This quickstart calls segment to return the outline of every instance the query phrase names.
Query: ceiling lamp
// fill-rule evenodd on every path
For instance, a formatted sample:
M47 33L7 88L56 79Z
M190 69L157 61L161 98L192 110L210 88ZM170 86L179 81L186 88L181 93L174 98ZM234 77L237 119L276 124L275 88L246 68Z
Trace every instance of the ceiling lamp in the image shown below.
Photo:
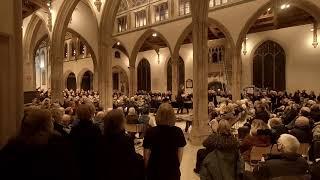
M282 4L280 7L281 11L282 10L286 9L290 7L290 4Z

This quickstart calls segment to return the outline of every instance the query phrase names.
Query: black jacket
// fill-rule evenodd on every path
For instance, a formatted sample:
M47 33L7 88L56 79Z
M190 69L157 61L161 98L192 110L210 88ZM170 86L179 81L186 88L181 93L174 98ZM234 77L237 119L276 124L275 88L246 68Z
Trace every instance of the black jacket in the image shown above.
M267 158L265 162L258 164L260 165L256 167L253 172L254 176L260 179L267 179L285 176L298 176L307 174L309 167L307 162L301 155L297 154L288 154L282 153L284 154L274 155L269 155L268 160Z
M258 119L262 120L266 123L268 123L268 121L270 118L270 117L269 113L265 111L260 111L262 112L257 112L254 119Z
M279 139L280 135L288 133L288 132L287 128L283 125L279 125L279 126L272 127L271 130L271 140L272 144L276 144L278 139Z
M298 139L300 143L311 143L312 141L312 135L311 130L309 126L305 126L307 127L294 127L289 133L294 136Z
M72 146L72 150L76 157L77 168L78 168L82 179L84 180L91 179L93 180L97 178L97 171L96 173L97 165L97 158L98 160L97 154L99 147L99 142L101 138L101 132L98 126L92 123L94 122L87 120L80 120L78 124L72 128L72 129L69 136L71 141Z
M99 180L129 180L144 180L144 164L142 156L136 154L134 146L134 142L132 138L124 132L121 133L105 135L102 139L99 154Z
M69 145L67 141L59 136L55 135L51 135L47 142L36 143L32 143L28 142L22 138L17 138L10 140L8 144L0 151L0 168L2 179L10 179L14 180L18 179L43 180L74 180L78 179L75 166L75 162Z

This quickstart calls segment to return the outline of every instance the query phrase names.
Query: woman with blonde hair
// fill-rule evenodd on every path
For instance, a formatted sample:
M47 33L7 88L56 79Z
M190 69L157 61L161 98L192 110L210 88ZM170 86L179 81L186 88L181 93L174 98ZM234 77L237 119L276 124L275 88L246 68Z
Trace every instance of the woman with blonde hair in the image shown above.
M163 103L159 108L157 112L156 117L157 126L152 128L148 129L145 136L143 145L144 149L144 157L147 176L147 180L180 180L180 176L181 174L179 169L182 158L183 152L183 148L186 144L185 138L183 133L181 129L175 126L176 117L173 109L171 105L167 103Z

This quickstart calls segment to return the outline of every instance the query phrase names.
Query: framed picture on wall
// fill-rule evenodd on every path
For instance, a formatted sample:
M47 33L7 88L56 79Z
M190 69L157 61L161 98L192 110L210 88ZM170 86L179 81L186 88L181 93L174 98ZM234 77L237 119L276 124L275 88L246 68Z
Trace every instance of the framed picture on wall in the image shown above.
M188 79L187 81L186 79L186 88L193 88L193 80L192 79Z

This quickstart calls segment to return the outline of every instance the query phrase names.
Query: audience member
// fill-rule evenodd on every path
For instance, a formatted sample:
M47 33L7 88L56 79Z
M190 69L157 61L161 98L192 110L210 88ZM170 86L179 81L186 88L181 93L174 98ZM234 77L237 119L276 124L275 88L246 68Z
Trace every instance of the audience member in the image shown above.
M273 118L269 120L269 123L268 123L271 129L271 140L272 144L276 144L278 139L279 139L280 135L285 134L289 133L288 132L287 128L283 125L282 120L279 118Z
M195 172L199 172L200 171L200 175L201 179L207 180L222 179L240 179L244 171L244 163L242 160L239 150L239 144L236 138L232 135L230 130L231 126L227 120L220 120L218 124L217 132L209 136L203 143L204 149L200 149L197 154L197 162ZM215 179L210 175L215 174ZM216 165L219 164L219 166Z
M300 143L311 143L312 139L312 137L310 123L309 119L303 116L301 116L296 119L294 128L288 132L294 136L298 139Z
M180 171L179 169L182 158L183 152L183 148L186 144L185 138L183 133L181 129L175 126L175 121L176 119L174 111L170 104L164 102L159 108L157 112L156 120L158 126L151 128L147 131L145 136L143 145L144 149L144 155L146 171L146 175L148 180L180 180Z
M250 134L245 137L240 145L240 151L242 154L245 161L249 161L250 159L250 153L252 149L252 147L256 146L257 147L266 147L271 145L271 139L270 134L264 133L265 130L269 130L268 125L261 120L257 120L257 119L252 122L251 127Z
M142 156L137 155L135 151L133 139L125 133L125 118L123 112L120 110L112 110L103 118L104 124L104 135L102 139L102 145L100 148L101 155L99 157L100 161L98 169L99 169L100 179L111 180L140 180L144 179L144 165Z
M297 176L304 176L308 174L308 169L309 169L307 161L299 154L297 153L300 145L298 139L291 135L287 134L282 134L278 140L277 146L281 154L271 155L267 158L265 162L261 162L253 171L254 176L258 179L267 179L280 177Z
M129 110L127 117L126 117L128 125L129 124L139 124L139 116L138 116L134 107L130 107Z
M92 120L93 116L93 112L89 104L80 104L77 110L77 117L79 121L77 125L73 127L70 133L70 139L72 143L73 147L73 151L76 155L77 163L81 177L81 179L85 180L90 179L95 179L96 171L97 167L94 166L97 165L97 158L94 156L97 154L98 144L101 134L99 127L93 124Z
M0 151L0 162L1 176L5 179L13 179L52 180L60 179L63 180L68 180L77 179L74 166L74 160L68 144L62 137L54 132L52 121L52 117L50 111L46 109L34 109L29 111L25 117L20 130L17 136L9 141L7 145Z

